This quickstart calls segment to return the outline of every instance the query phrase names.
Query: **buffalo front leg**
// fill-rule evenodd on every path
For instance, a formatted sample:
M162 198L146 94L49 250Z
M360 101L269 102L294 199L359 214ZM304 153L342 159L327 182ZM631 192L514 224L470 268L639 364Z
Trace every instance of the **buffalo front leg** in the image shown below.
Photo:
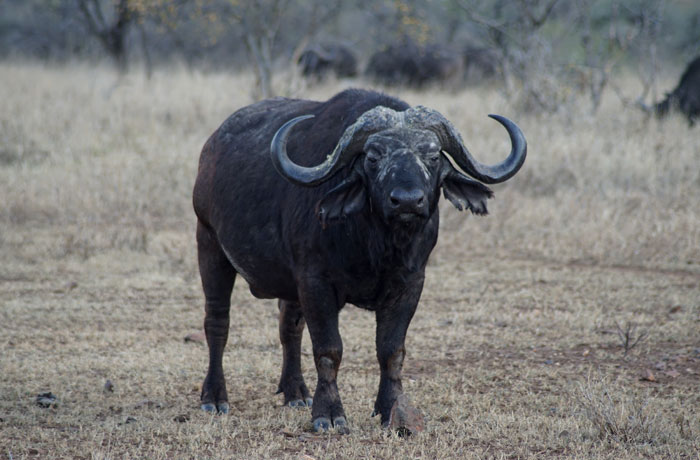
M337 386L337 376L342 357L342 341L338 328L339 303L332 288L320 282L312 282L300 289L300 298L303 314L307 324L312 341L314 360L317 372L317 386L313 398L312 417L314 430L318 432L326 431L333 426L341 433L348 433L347 422Z
M198 222L197 234L198 260L203 289L205 296L205 311L204 328L209 350L209 365L207 374L202 387L201 398L201 408L208 412L228 413L229 407L225 381L222 364L222 358L228 336L229 324L230 299L236 273L223 252L214 234L202 224Z
M376 311L377 328L376 333L376 343L377 353L380 369L380 381L378 393L374 409L373 415L381 414L381 421L384 426L388 424L392 407L398 396L403 393L401 375L405 353L405 338L408 327L415 312L422 288L422 279L414 285L408 288L401 297L395 301L387 303Z
M312 399L304 381L301 366L301 345L305 322L299 303L279 300L279 331L283 352L282 370L277 393L284 393L284 403L292 407L312 406Z

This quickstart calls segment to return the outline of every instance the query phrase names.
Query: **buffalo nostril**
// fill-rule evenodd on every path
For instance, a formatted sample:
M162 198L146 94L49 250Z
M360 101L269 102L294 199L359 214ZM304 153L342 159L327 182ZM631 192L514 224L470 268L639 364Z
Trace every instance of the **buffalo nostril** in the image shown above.
M398 188L400 189L393 189L389 196L389 203L394 208L400 208L409 211L416 209L421 208L425 205L425 195L423 191L419 189L407 190Z

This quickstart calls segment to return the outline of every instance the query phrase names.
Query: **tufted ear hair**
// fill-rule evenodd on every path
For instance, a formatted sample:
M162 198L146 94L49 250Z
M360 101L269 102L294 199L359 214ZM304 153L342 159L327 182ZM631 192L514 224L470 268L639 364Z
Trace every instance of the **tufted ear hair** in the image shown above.
M459 210L467 209L471 210L473 214L484 215L488 213L486 205L486 200L493 197L493 191L483 184L469 178L455 169L448 159L443 158L443 168L442 172L443 178L442 187L444 196Z
M316 214L321 223L323 229L325 229L329 223L335 222L345 217L349 216L362 210L367 202L367 195L357 161L353 166L349 176L339 184L328 192L316 205Z

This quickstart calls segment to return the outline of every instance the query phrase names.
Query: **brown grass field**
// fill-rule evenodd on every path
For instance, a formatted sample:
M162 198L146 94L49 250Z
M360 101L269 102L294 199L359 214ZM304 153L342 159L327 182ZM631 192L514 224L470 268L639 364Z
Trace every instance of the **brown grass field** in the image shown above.
M424 91L388 90L413 104L424 104L440 111L455 123L475 157L494 162L507 154L508 136L486 113L501 113L518 122L529 141L529 156L521 173L498 187L487 218L465 215L443 202L440 241L430 260L423 298L408 335L403 387L427 418L425 432L405 439L381 428L376 418L370 418L379 378L374 348L373 315L349 305L340 316L345 351L338 382L352 431L348 436L311 434L309 410L285 408L275 393L281 362L274 301L254 300L241 280L233 293L231 333L224 362L232 408L229 416L211 416L199 411L199 391L207 366L207 346L182 338L201 329L204 303L197 271L191 193L199 152L208 135L234 110L249 103L250 76L163 69L147 80L138 71L119 77L106 66L2 63L0 71L0 458L151 459L417 459L470 458L700 459L700 131L677 116L658 123L609 95L595 118L582 97L551 115L519 112L499 90L488 87ZM347 85L364 86L365 82L331 82L310 89L293 78L278 82L290 96L325 99ZM316 386L308 334L303 341L303 364L310 389ZM51 391L59 400L53 408L37 406L37 394ZM634 94L634 78L617 83ZM104 391L106 380L113 382L113 392Z

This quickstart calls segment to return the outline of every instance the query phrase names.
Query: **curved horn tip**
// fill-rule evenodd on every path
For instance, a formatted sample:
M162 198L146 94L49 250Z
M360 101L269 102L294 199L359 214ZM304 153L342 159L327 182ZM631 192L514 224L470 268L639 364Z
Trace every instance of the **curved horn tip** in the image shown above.
M272 162L275 169L284 177L288 180L299 185L308 185L309 179L304 177L303 171L307 169L294 164L289 159L286 152L287 139L294 125L309 118L313 118L315 115L309 114L293 118L284 123L274 134L270 144L270 153ZM296 177L288 170L302 169L301 177Z
M488 117L494 119L500 123L505 126L511 125L518 126L513 121L506 117L501 115L493 114L488 114Z
M512 138L515 133L522 141L522 142L526 143L526 140L522 132L515 122L503 116L495 114L488 114L488 118L489 117L497 121L507 129Z
M302 121L308 119L313 118L316 116L312 114L306 114L308 115L304 115L296 117L286 122L285 125L294 124L295 124Z
M310 114L308 115L304 115L293 118L284 123L275 133L271 142L272 149L278 143L280 138L285 138L284 143L286 143L286 134L292 127L298 123L307 119L314 118L315 115Z

